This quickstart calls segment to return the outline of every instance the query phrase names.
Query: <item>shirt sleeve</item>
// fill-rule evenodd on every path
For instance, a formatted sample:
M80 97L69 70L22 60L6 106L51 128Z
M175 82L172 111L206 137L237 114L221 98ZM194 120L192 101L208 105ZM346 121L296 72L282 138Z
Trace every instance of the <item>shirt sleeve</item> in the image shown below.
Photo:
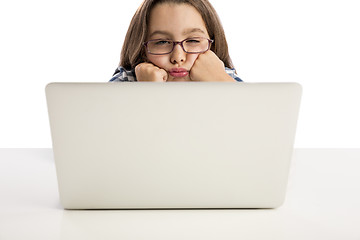
M226 73L234 79L239 82L243 82L240 78L236 73L236 70L235 69L231 69L226 67L225 69Z
M136 80L135 71L133 70L127 71L127 70L120 66L115 70L115 72L112 78L108 81L111 82L134 82L138 80Z

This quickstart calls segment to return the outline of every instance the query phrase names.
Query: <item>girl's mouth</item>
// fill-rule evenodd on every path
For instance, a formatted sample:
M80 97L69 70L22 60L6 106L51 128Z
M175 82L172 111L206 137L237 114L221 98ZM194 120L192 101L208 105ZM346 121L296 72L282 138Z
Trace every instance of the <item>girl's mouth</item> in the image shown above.
M174 77L177 78L184 77L188 76L189 72L187 69L181 68L172 68L171 70L170 68L169 74Z

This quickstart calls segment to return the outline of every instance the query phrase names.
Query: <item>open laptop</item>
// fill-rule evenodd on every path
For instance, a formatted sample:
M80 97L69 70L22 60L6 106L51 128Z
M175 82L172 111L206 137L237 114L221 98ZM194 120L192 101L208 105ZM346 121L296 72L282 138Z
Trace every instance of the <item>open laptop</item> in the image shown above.
M284 202L302 89L298 83L202 83L198 82L176 83L157 83L123 82L121 83L51 83L46 86L46 93L60 197L63 207L67 209L137 209L188 208L277 208Z

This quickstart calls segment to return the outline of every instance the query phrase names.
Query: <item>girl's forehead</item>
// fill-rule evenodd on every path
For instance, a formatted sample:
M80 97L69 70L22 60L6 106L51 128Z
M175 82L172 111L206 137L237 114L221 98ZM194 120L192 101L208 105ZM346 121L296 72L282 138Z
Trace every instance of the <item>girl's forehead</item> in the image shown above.
M150 16L148 29L149 37L153 35L160 34L172 35L171 37L181 37L190 34L200 34L208 37L207 29L206 28L205 23L200 13L192 6L188 4L174 4L164 3L155 6L151 11Z

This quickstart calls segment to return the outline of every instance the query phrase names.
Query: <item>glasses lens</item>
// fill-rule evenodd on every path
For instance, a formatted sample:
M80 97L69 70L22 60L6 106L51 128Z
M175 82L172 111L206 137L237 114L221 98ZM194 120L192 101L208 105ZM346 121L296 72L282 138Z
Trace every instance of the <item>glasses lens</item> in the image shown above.
M173 42L168 40L152 40L154 41L149 41L147 45L148 51L153 54L163 54L170 53L172 50L173 46Z
M189 53L199 53L207 51L209 47L209 43L208 39L204 38L192 38L184 41L183 44L184 50Z

